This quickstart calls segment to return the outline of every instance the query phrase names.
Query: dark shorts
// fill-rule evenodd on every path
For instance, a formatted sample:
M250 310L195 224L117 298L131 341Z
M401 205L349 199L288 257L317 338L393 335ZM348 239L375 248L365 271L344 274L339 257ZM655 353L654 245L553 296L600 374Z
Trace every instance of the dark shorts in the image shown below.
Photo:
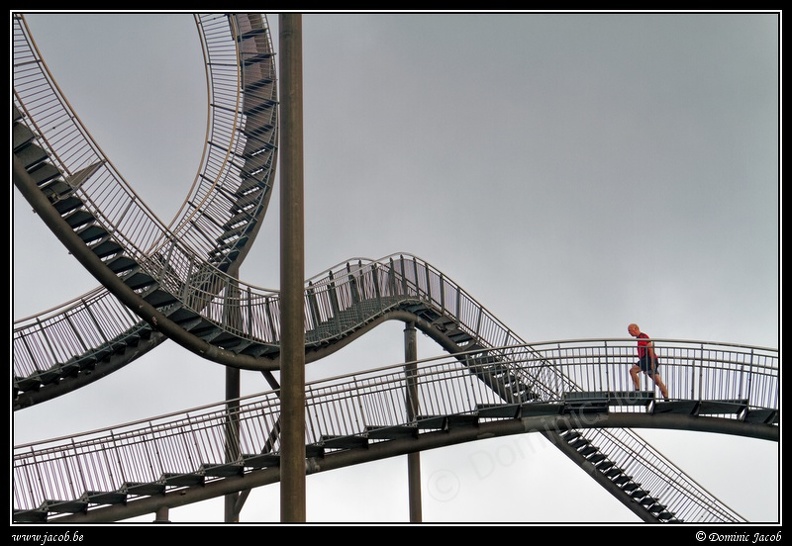
M654 375L654 371L659 371L660 364L658 359L655 360L655 366L653 371L651 364L651 357L647 354L639 360L637 364L643 372L650 376Z

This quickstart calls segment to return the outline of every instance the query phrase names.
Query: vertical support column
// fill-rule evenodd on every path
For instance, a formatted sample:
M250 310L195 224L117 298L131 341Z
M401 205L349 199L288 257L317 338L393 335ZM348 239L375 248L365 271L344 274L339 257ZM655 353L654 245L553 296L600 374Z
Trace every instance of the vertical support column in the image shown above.
M404 331L406 372L406 408L408 421L413 422L419 414L417 384L417 350L416 329L414 323L408 322ZM408 460L408 480L410 523L422 523L421 474L420 469L420 452L412 452L407 454Z
M281 335L280 354L281 388L281 438L280 493L282 522L304 522L306 517L305 422L305 323L303 301L304 263L303 135L302 86L302 25L301 14L285 13L279 15L280 119L280 159L281 163L280 236Z
M155 519L153 523L170 523L169 516L169 506L160 506L156 511L155 515Z
M239 369L229 366L225 366L225 390L226 410L225 437L225 462L230 463L239 459L239 399L241 391L241 373ZM238 284L239 270L238 265L234 265L227 273L235 279L228 286L226 296L226 303L224 311L226 321L231 324L241 324L240 292ZM237 500L240 496L239 492L228 493L224 498L224 521L228 523L238 522L239 510Z
M226 401L225 446L225 462L235 462L239 457L239 407L240 387L240 370L226 365L226 372L225 376L226 382L225 396ZM240 492L226 494L224 501L224 521L228 523L238 523L238 514L237 501Z

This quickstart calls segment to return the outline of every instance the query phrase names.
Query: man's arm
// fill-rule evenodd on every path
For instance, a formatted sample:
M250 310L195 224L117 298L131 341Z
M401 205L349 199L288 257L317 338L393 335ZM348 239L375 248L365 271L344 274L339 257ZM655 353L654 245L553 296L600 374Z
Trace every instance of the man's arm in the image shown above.
M655 352L654 347L653 341L649 341L646 347L649 355L653 362L657 360L657 356Z

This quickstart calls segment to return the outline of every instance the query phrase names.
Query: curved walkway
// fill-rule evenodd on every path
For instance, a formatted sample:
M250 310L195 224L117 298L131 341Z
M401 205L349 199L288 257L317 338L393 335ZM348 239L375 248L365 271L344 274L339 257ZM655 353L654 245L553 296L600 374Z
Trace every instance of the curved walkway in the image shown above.
M207 284L203 271L217 270L234 274L251 247L266 212L271 193L277 147L277 103L274 55L266 20L259 14L207 14L195 16L206 67L208 97L206 138L202 159L189 194L168 227L154 216L95 144L49 73L22 15L13 15L14 52L13 143L15 184L20 176L36 183L27 190L20 184L17 188L50 212L48 224L58 236L69 237L91 251L91 255L145 300L161 309L174 299L158 286L166 282L181 254L192 256L194 283L209 293L216 288ZM15 321L13 334L14 406L17 410L64 394L120 369L167 338L115 298L105 285L53 309ZM58 131L44 131L41 127L59 127Z
M322 380L306 385L306 466L308 474L488 437L538 432L588 471L591 476L647 522L736 522L744 520L678 471L673 465L632 431L630 427L697 430L779 441L778 356L774 350L683 341L658 341L673 399L659 402L652 390L633 391L626 369L632 358L633 340L582 340L492 348L486 360L476 351ZM20 521L105 521L133 517L165 506L172 507L278 481L280 457L280 403L277 390L80 435L14 447L15 518ZM492 386L520 385L519 378L563 378L553 395L527 397L525 388L500 391Z

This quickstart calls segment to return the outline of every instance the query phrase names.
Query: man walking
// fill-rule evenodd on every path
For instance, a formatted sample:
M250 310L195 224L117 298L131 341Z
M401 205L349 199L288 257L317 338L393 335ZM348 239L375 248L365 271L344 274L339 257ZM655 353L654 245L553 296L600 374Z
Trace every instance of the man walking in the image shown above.
M668 401L668 393L667 388L659 374L658 369L660 364L654 349L653 343L647 334L641 331L637 324L632 323L628 325L628 331L630 335L637 338L638 342L637 346L638 362L633 365L630 370L630 374L633 380L636 390L640 390L640 385L639 374L642 370L647 376L651 377L660 390L665 401Z

